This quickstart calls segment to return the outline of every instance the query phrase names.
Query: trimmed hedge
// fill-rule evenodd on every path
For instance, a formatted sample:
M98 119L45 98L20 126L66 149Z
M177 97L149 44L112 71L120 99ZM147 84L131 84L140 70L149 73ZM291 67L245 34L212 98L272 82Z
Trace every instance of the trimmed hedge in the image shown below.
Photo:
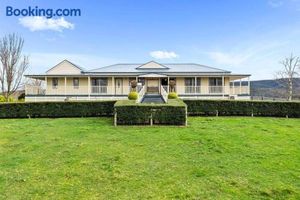
M168 104L136 104L132 101L118 101L115 105L116 121L116 125L148 125L152 123L153 124L176 125L186 125L186 105L180 100L169 100Z
M260 101L247 101L225 100L183 100L187 105L187 110L189 115L201 116L252 116L289 117L300 118L300 102L282 102ZM86 117L109 116L113 116L114 110L114 105L117 101L85 101L83 102L42 102L8 103L0 103L0 118L7 118L50 117ZM168 104L141 104L137 107L134 100L130 107L133 109L119 108L124 110L124 112L118 112L118 116L131 121L130 124L147 124L152 112L153 119L153 123L170 124L175 124L182 120L183 114L182 110L175 105L179 104L183 107L186 105L180 100L169 100ZM120 102L117 106L121 104Z
M96 101L92 102L44 102L10 103L0 103L0 118L24 118L33 117L31 118L44 117L54 118L59 117L85 117L108 116L113 116L114 111L113 107L116 101Z
M287 117L300 118L300 102L282 102L260 101L247 101L225 100L184 100L188 107L188 114L191 115L198 116L202 115L207 116L214 116L218 115L221 116L258 116L279 117Z

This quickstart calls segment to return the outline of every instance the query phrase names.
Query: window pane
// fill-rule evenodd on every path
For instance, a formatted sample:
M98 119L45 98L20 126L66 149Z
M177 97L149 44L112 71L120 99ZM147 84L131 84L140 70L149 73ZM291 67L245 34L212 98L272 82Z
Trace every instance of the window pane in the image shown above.
M201 78L199 76L197 79L197 86L201 86Z
M185 78L185 86L195 86L195 79L193 78Z
M53 88L57 88L58 84L58 78L52 78L52 86Z
M209 85L212 86L222 86L222 78L218 78L220 77L216 78L209 78Z
M78 87L79 85L79 78L73 78L73 85L74 87Z

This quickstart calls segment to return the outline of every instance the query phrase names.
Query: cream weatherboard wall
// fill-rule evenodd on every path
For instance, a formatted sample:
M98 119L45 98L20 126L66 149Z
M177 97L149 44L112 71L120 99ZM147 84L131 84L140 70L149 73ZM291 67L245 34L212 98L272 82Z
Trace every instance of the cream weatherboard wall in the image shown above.
M73 77L66 77L66 88L65 85L65 77L57 77L58 81L58 85L57 88L53 88L52 82L55 77L48 77L46 83L47 81L46 88L46 95L54 95L52 94L63 95L65 94L70 95L79 95L79 94L83 95L87 95L89 90L88 87L88 77L80 77L79 80L79 85L78 89L73 87L73 78L79 78L75 76ZM114 94L115 90L113 82L113 79L116 79L111 77L107 77L107 94ZM122 87L123 94L128 94L130 89L129 88L129 78L122 78L123 82ZM90 80L92 80L92 78L97 78L95 77L91 77ZM90 87L93 85L90 82ZM92 92L91 88L90 89L91 93Z
M46 72L46 74L51 75L68 75L81 74L81 69L79 68L75 65L66 60L63 61L52 68Z
M68 76L67 78L66 76L66 88L65 85L65 77L58 77L58 84L57 88L53 88L52 81L54 77L48 77L47 79L46 94L49 95L53 94L64 95L64 94L71 95L76 95L78 94L87 95L89 90L88 89L88 77L79 77L79 87L78 88L74 88L73 83L73 78L78 78L77 76L72 77ZM118 78L122 80L121 85L122 83L122 93L127 95L130 91L129 81L130 77L122 77L124 78L118 77L107 77L108 82L107 93L110 94L114 94L116 85L113 81ZM185 93L185 78L183 77L176 77L176 90L178 94L182 94ZM205 94L209 94L209 78L207 77L201 77L201 92ZM225 77L224 79L225 83L225 88L224 93L227 94L230 92L230 81L229 77ZM239 92L239 87L235 87L235 92ZM91 83L89 87L92 87ZM92 80L93 77L89 78Z

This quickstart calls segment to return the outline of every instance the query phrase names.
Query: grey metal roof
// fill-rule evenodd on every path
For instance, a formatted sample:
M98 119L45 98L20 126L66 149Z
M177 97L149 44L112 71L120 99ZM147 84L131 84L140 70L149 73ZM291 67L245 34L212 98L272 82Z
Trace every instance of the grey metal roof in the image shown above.
M162 66L161 68L155 67L152 68L148 66L147 68L140 68L146 63L140 63L116 64L98 68L91 70L84 70L80 67L69 61L66 61L81 69L81 74L65 74L47 75L49 74L25 75L28 77L36 77L34 78L61 76L92 76L96 77L112 76L146 76L150 74L159 74L165 76L182 76L186 77L191 76L216 76L223 76L223 75L235 77L241 76L242 77L247 77L252 75L248 74L233 74L229 71L217 68L207 66L193 63L163 63L165 64L156 63ZM147 63L155 62L151 61Z
M166 68L141 69L137 68L144 64L116 64L91 70L86 71L83 73L156 73L154 72L161 73L232 73L229 71L220 69L207 66L198 64L190 63L176 63L170 64L172 63L166 63L161 65L168 67Z

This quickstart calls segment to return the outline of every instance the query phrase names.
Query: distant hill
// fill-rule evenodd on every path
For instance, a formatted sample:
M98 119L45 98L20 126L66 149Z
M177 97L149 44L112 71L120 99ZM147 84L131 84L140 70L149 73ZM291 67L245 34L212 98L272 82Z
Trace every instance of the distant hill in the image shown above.
M256 81L251 81L251 96L267 97L278 98L286 98L286 89L276 80L260 80ZM294 80L294 98L296 99L300 99L300 78L298 78Z

